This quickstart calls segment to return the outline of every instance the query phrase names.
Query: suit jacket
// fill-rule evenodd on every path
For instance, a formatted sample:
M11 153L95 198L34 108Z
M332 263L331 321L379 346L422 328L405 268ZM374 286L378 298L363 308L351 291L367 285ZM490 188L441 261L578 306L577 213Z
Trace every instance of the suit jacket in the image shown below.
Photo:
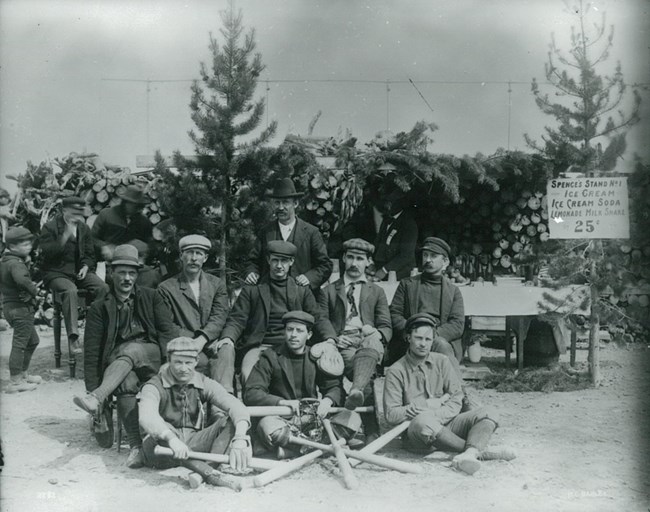
M298 399L295 387L292 367L286 345L273 349L269 349L263 352L246 381L243 398L246 405L255 406L277 406L280 400L293 400ZM335 406L342 404L344 394L341 377L329 377L319 370L306 352L305 354L303 384L304 388L308 390L309 396L304 398L318 398L317 390L321 392L323 398L328 397L332 400Z
M328 255L326 246L318 228L298 218L294 228L288 240L297 247L297 253L290 274L294 278L302 274L308 278L312 290L318 290L322 284L328 280L332 272L333 265ZM246 273L255 272L261 275L268 273L267 250L268 241L281 240L277 220L266 225L264 229L259 234L248 263Z
M220 338L229 338L233 340L238 350L247 350L261 344L268 326L271 303L271 295L268 275L264 276L257 285L245 285L231 310ZM301 310L309 313L315 317L316 322L310 344L335 336L330 324L322 316L312 292L306 287L298 286L293 278L289 277L287 282L289 302L287 306L288 311Z
M384 290L373 283L362 283L359 304L359 314L364 325L370 325L377 328L381 332L385 343L389 342L392 336L391 319L387 299ZM324 317L329 319L333 329L338 335L345 329L347 306L347 298L344 280L342 278L325 287L319 297L319 306Z
M92 391L100 385L104 371L108 364L108 358L114 348L118 332L117 317L117 299L112 289L111 292L93 302L87 314L84 336L84 376L87 391ZM162 298L155 290L148 288L141 288L136 285L134 289L135 298L134 303L134 314L138 315L147 335L147 342L159 345L161 352L162 359L166 358L166 346L168 341L178 336L178 329L172 322L171 313Z
M415 256L416 247L418 236L418 228L416 222L408 212L402 211L401 215L391 224L388 230L384 233L380 230L374 243L375 247L374 261L377 269L384 267L388 272L395 271L398 280L402 279L409 276L412 269L417 266Z
M39 246L41 250L43 277L45 285L56 277L60 277L64 266L63 257L66 245L61 243L61 237L65 229L65 222L62 215L59 214L53 219L45 224L42 229L39 240ZM91 272L94 270L96 265L94 254L94 243L90 228L84 222L77 224L77 235L75 255L76 269L77 273L86 264Z
M463 333L465 320L463 299L460 291L447 277L443 276L441 286L441 298L440 325L436 333L450 343L460 339ZM418 298L421 276L416 276L405 279L400 282L390 305L390 313L395 336L402 338L406 321L412 315L418 313Z
M205 335L209 342L219 338L226 321L229 309L228 295L225 283L219 278L205 272L201 272L200 283L200 295L198 304L187 281L181 272L159 284L158 292L171 310L173 322L179 327L181 336L195 337L201 334Z
M102 246L110 244L116 245L125 244L134 239L138 239L147 243L152 240L152 231L153 227L148 218L141 213L137 213L133 215L128 223L122 203L114 207L106 208L100 211L92 227L92 233L95 239L95 246L98 253Z

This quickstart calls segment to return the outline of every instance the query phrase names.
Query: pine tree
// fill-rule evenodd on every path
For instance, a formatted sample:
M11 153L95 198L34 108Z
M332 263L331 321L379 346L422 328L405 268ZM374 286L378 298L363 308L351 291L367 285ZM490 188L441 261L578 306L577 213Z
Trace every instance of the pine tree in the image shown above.
M221 13L223 26L220 30L222 44L210 33L211 64L200 63L200 79L192 84L190 105L191 117L196 127L189 135L199 156L198 162L185 160L177 152L174 165L178 168L178 173L164 172L163 201L165 210L179 230L179 236L190 231L205 233L210 239L219 241L216 249L221 277L225 277L230 262L228 257L234 247L251 239L251 228L235 206L241 195L241 181L243 155L258 149L275 134L276 122L269 124L257 137L244 143L260 125L265 109L264 99L254 100L257 81L264 67L260 53L256 52L255 33L254 29L244 32L242 11L236 12L232 1L229 8Z
M554 97L542 93L538 82L533 78L532 89L536 103L542 112L555 118L560 125L556 128L546 127L542 146L525 134L526 141L530 147L540 151L555 163L556 173L570 168L581 172L611 171L626 149L625 132L638 121L641 98L637 90L632 91L632 108L624 111L628 89L623 77L621 63L617 64L613 75L598 74L598 69L609 57L613 44L614 26L607 27L604 12L600 22L594 23L592 30L587 27L588 13L592 11L591 4L578 0L577 6L570 6L566 2L566 9L577 18L578 26L571 29L569 51L561 51L552 35L545 71L545 77L555 90Z

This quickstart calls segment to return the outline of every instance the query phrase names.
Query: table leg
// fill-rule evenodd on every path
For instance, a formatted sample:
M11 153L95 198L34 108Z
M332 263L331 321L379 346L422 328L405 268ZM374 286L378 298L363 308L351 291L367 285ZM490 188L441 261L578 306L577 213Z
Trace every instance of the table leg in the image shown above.
M521 319L516 320L517 325L516 329L517 333L516 335L517 339L517 360L518 370L521 371L523 370L524 354L524 332L523 323Z
M575 322L571 321L570 324L571 333L570 344L570 365L574 368L576 360L577 338L577 330Z
M53 328L54 346L55 368L60 368L61 364L61 312L59 308L55 305L53 309Z
M511 335L512 331L511 327L506 320L506 325L504 345L505 355L505 362L506 368L509 368L510 364L512 344Z

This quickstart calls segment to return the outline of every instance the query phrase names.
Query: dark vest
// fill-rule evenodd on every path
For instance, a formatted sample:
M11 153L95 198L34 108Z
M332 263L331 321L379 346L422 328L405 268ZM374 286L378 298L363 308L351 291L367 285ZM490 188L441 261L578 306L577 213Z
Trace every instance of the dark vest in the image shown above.
M202 394L200 390L191 385L174 385L168 388L164 387L160 376L156 374L148 383L153 385L157 388L160 395L159 413L164 420L176 428L181 429L187 428L197 430L203 429L205 425L205 406L202 400Z

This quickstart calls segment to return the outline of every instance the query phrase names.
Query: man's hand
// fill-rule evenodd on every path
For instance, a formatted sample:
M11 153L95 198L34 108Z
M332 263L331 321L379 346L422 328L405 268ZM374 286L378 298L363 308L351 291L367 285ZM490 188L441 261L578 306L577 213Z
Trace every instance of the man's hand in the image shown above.
M78 280L84 280L89 270L88 266L87 265L83 265L77 274L77 276L76 276Z
M245 284L250 285L256 285L260 277L258 273L254 272L250 272L246 277L244 281Z
M382 267L375 272L374 277L376 281L381 281L385 278L387 274Z
M322 418L326 417L329 413L333 405L333 404L332 400L328 397L324 397L320 402L317 409L317 415Z
M280 400L277 405L285 406L289 406L292 410L295 415L299 414L300 401L298 400Z
M382 340L382 335L379 330L373 327L368 325L364 325L362 330L363 340L368 343L375 344L383 345Z
M448 401L450 397L449 394L445 394L439 398L430 398L426 400L426 404L428 409L436 410L438 409Z
M187 459L188 457L189 450L188 446L175 436L168 443L169 447L173 452L173 458L178 459Z
M228 344L234 346L233 340L229 338L223 338L219 340L215 340L207 346L206 350L210 356L214 356L221 347Z
M420 414L426 410L422 407L413 403L412 403L407 406L407 407L405 411L408 419L411 420L413 419Z
M310 283L307 277L303 274L300 275L295 278L295 279L298 285L303 286L308 286L311 284Z
M233 439L230 445L229 458L229 463L231 467L240 472L246 471L252 457L252 451L250 439L247 435L246 438Z
M109 262L112 260L115 246L111 244L106 244L101 247L101 254L104 261Z
M350 336L342 334L338 336L337 346L342 349L347 348L355 348L361 343L361 338L354 336Z

